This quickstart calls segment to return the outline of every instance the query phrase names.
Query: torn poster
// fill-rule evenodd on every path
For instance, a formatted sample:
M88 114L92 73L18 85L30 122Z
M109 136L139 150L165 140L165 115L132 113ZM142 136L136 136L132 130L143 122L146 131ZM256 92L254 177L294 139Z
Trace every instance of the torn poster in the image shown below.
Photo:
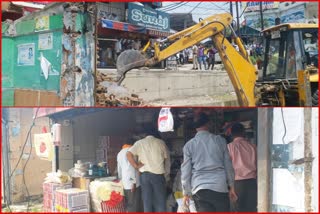
M46 80L48 79L49 73L51 69L51 63L44 57L42 53L40 53L40 63L41 69L43 73Z

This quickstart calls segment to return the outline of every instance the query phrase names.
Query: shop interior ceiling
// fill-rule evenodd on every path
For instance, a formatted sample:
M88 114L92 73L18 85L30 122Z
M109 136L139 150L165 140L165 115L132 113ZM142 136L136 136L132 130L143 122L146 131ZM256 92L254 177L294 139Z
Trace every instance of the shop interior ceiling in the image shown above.
M64 119L70 119L81 116L105 111L105 112L109 112L120 113L119 116L124 111L128 112L133 112L138 123L149 122L156 117L157 117L159 112L161 108L74 108L55 113L48 115L51 119L55 120ZM185 119L183 118L192 119L195 113L204 112L210 114L216 112L223 112L227 113L228 112L232 113L233 112L237 112L256 111L256 109L226 108L171 108L171 111L174 117L174 118Z

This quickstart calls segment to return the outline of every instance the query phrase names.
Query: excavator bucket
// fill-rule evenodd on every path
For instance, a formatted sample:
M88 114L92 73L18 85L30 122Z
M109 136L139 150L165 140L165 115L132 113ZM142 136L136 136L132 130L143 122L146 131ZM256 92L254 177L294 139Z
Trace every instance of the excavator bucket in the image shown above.
M123 52L118 56L116 65L117 67L117 81L119 86L123 80L124 79L127 72L132 69L144 66L147 60L143 54L139 51L135 50L127 50Z

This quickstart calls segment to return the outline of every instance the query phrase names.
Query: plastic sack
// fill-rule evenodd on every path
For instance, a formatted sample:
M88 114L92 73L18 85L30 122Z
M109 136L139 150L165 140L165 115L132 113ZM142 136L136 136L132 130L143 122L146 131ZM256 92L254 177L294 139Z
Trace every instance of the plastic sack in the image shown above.
M183 199L182 198L180 199L176 199L178 206L177 214L178 213L186 213L184 212L192 213L196 213L197 211L196 212L195 202L192 200L189 201L189 206L184 205L183 203Z
M158 119L158 130L161 132L165 132L174 131L174 122L172 114L170 110L170 108L162 108L160 111Z

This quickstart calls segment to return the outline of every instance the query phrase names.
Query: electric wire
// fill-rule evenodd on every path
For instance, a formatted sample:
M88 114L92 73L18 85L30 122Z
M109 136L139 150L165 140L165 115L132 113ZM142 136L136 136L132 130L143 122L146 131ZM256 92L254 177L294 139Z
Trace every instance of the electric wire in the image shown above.
M283 125L284 127L284 134L282 138L283 145L284 143L285 145L285 141L284 140L286 136L287 132L286 124L285 121L284 116L283 109L281 106L281 112Z
M177 6L181 5L183 3L181 2L177 3L176 3L163 7L155 9L158 10L168 10L176 7Z
M34 127L35 123L35 119L37 118L38 112L40 108L41 107L38 107L35 114L31 125L28 131L27 136L21 151L18 161L15 166L9 177L9 185L11 185L11 180L13 175L17 168L19 164L22 159L23 153L24 155L24 150L27 144L29 136L31 135L32 128ZM23 184L25 185L28 195L28 208L29 206L29 194L26 183ZM23 179L24 177L24 172L26 165L25 163L23 170ZM7 204L8 209L12 212L9 204ZM31 155L30 153L28 159L29 159ZM30 144L32 150L32 143L31 145ZM27 159L26 164L28 161Z
M203 2L199 2L190 12L189 10L189 13L193 13L191 12L193 11Z
M25 175L25 170L28 163L30 159L32 152L32 140L31 133L29 133L30 145L30 149L28 157L28 159L27 159L25 164L23 168L23 182L25 186L27 194L28 199L27 206L27 212L29 212L30 202L30 194L28 188L26 184Z
M217 7L222 10L227 11L225 12L229 12L227 9L223 8L215 3L211 2L210 1L211 4Z
M180 4L175 6L175 7L164 9L160 9L162 8L158 9L161 10L165 12L171 11L179 8L187 4L188 4L188 2L184 2Z
M177 2L175 3L174 3L164 6L160 8L157 8L157 10L162 9L170 8L177 5L181 4L183 2Z

